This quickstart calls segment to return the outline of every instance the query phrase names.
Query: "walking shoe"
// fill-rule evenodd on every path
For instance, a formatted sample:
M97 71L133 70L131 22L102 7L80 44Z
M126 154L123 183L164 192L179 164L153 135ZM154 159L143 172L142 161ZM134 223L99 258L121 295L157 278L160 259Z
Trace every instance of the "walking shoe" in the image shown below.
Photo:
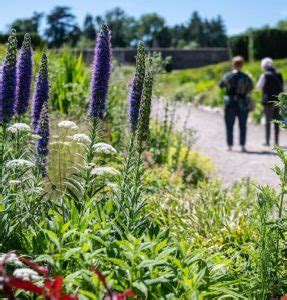
M262 144L263 146L268 147L270 146L270 143L266 143Z
M232 151L232 146L228 146L227 151Z
M248 151L246 149L245 146L241 146L241 152L245 153L246 152Z

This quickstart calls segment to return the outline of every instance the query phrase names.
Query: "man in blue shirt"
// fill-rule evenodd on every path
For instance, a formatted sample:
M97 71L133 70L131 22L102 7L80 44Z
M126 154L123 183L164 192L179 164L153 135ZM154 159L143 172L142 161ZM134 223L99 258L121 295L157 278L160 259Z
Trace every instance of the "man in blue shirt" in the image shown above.
M220 87L225 89L224 103L225 109L224 109L227 139L228 149L230 151L232 150L233 142L233 129L236 118L239 120L240 140L241 151L246 152L245 144L246 140L247 122L249 109L250 99L250 93L253 88L253 84L251 78L245 73L241 71L244 64L244 60L242 56L238 56L233 58L232 63L232 70L224 75L220 83Z

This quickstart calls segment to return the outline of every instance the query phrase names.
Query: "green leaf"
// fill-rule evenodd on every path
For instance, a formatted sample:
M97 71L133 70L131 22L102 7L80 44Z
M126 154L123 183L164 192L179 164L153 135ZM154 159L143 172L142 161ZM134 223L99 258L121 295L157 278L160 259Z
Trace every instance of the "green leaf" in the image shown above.
M51 242L57 247L60 252L61 247L60 244L60 242L57 235L52 231L48 230L44 230L44 233L46 233Z
M141 292L145 295L146 298L148 293L148 289L147 286L142 282L137 282L139 281L132 283L132 286L139 290Z
M64 260L67 260L72 256L78 252L82 251L81 250L81 248L79 247L75 247L77 248L73 248L69 250L66 252L65 251Z

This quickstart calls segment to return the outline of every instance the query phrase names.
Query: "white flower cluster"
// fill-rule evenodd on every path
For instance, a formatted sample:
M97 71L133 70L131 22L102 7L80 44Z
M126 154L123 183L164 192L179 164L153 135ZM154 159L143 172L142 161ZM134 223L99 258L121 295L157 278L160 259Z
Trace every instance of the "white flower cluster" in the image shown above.
M67 120L63 120L65 121L60 121L62 122L58 123L58 127L61 128L76 130L80 129L79 128L74 122Z
M32 131L31 130L30 126L24 123L16 123L11 126L6 130L12 133L24 132L28 133Z
M41 278L37 272L31 269L27 268L21 268L14 270L13 275L14 276L17 278L27 281L28 281L32 280L37 281L41 280Z
M112 146L111 145L106 143L101 142L99 143L95 143L97 144L93 145L93 149L95 153L102 153L106 154L117 153L116 149Z
M118 185L114 183L110 182L107 183L107 187L108 187L115 191L118 191Z
M3 264L4 263L4 259L5 259L5 263L13 265L17 267L22 267L23 265L21 261L19 259L15 253L10 253L9 255L5 254L1 256L0 257L0 264Z
M19 180L10 180L9 183L9 185L17 185L21 184L21 181Z
M99 167L92 169L91 174L94 175L101 176L106 175L115 176L120 175L120 172L116 169L112 167L106 166L101 166L103 167Z
M76 134L72 136L68 136L68 138L72 139L72 140L77 142L78 143L91 143L91 141L90 137L85 134Z
M28 167L30 168L35 166L35 164L27 160L23 159L13 159L15 160L11 160L6 163L6 167L9 168L13 168L11 169L18 167Z

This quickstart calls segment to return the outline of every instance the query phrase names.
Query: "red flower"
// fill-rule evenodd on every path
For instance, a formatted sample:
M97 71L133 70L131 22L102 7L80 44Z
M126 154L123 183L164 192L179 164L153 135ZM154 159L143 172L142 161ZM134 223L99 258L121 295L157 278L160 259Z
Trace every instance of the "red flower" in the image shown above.
M15 300L14 296L13 289L21 290L44 296L45 300L78 300L78 295L62 295L62 291L64 287L63 280L62 276L57 276L54 281L46 277L45 281L44 286L39 286L30 281L28 281L16 278L13 276L8 276L4 267L10 254L6 254L0 265L0 278L3 278L0 284L3 288L0 292L8 297L8 300ZM34 270L45 277L48 275L48 269L40 266L34 262L27 259L23 257L18 257L22 262L29 266Z
M18 256L18 259L24 263L29 266L34 270L43 276L47 276L49 271L48 270L48 269L38 265L38 264L32 261L31 261L24 257L20 256Z

